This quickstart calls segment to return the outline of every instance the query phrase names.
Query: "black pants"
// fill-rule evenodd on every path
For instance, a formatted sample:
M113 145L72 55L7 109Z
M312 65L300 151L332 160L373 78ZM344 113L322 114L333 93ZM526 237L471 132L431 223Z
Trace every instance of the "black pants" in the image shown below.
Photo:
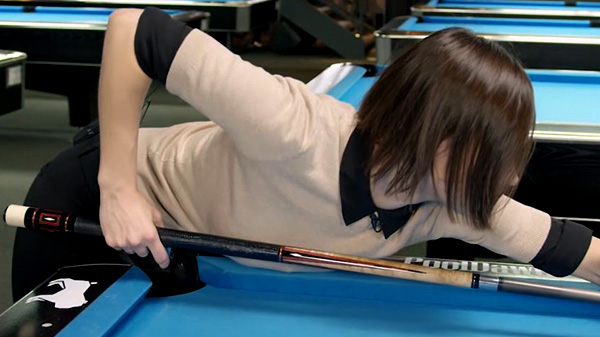
M99 162L99 140L97 124L92 124L79 132L75 137L75 145L60 154L41 169L30 188L24 202L25 205L76 213L89 219L98 220L99 206L99 188L97 182ZM118 252L107 246L103 238L89 237L68 233L48 233L21 229L17 229L13 256L12 279L13 300L18 300L62 267L69 265L110 262L121 262Z

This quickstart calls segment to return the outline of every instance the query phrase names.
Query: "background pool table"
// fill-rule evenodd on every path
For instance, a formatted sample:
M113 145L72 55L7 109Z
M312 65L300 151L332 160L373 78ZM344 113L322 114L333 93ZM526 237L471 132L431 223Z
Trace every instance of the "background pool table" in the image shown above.
M0 49L6 49L22 51L28 55L26 77L26 88L67 96L69 104L71 126L85 126L97 116L97 89L104 36L109 16L116 9L95 8L37 7L32 11L20 6L0 6ZM175 18L183 21L194 27L205 28L208 18L206 13L195 11L177 11L173 10L168 12Z
M600 145L600 114L598 110L598 95L600 91L600 72L589 71L543 70L530 70L526 70L533 85L536 108L536 129L534 135L535 139L544 141L578 143L590 143ZM309 85L314 91L327 94L359 108L361 102L367 92L376 81L380 72L386 69L382 66L343 64L336 64L327 69L314 79Z
M411 11L412 15L417 16L437 15L456 16L486 16L528 18L541 18L564 19L587 20L595 20L600 19L600 2L581 2L551 1L543 0L539 1L515 0L432 0L423 4L419 4L412 6Z
M275 8L276 0L0 0L0 5L77 7L126 8L141 8L152 6L164 9L185 10L195 10L209 13L211 17L207 31L214 32L234 32L241 33L250 32L255 29L264 27L276 19L277 13Z
M430 6L446 7L459 6L473 8L513 8L536 9L553 9L576 10L600 10L600 3L593 1L572 1L570 2L562 0L431 0L424 3Z
M533 85L536 103L536 129L534 134L537 144L530 163L515 195L516 200L549 213L551 216L569 218L586 225L594 230L596 236L600 236L600 209L597 204L600 193L600 116L598 103L600 88L600 72L537 70L527 70ZM308 84L314 91L331 95L358 108L364 96L377 79L377 75L384 69L380 66L364 66L348 64L338 64L330 67ZM453 240L450 248L448 238L428 245L428 256L444 258L471 259L476 255L491 256L488 252L479 248Z
M26 54L19 52L4 50L0 50L0 115L5 114L19 109L23 106L24 96L23 92L24 88L25 72L24 65L26 58Z
M600 70L600 27L591 21L583 20L524 19L516 18L478 17L431 16L417 17L397 17L376 32L377 59L380 64L390 61L402 48L411 43L418 41L439 30L452 27L461 27L469 29L478 34L503 45L515 53L528 68L553 69Z
M247 267L222 257L198 257L200 279L207 284L201 289L187 294L160 298L144 298L151 284L144 274L137 268L117 272L124 275L111 280L107 290L98 294L96 288L105 287L98 272L100 267L88 267L86 273L75 273L71 279L99 282L90 286L85 294L90 302L74 309L58 309L53 307L62 301L31 301L27 304L27 299L40 294L55 294L61 289L57 286L40 285L36 294L31 294L17 303L0 318L6 320L18 312L33 318L24 324L10 323L5 331L22 332L44 331L50 335L62 326L61 319L71 310L84 310L62 329L57 336L146 336L291 336L476 336L596 336L600 328L600 308L598 304L449 287L345 272L333 272L287 273ZM570 283L571 286L600 290L589 283ZM35 312L47 312L36 318ZM56 277L67 278L64 274Z

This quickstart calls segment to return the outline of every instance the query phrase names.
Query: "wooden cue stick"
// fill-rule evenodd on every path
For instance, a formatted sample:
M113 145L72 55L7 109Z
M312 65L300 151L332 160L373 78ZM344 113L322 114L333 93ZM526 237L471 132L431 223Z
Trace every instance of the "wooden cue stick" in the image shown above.
M468 272L432 268L388 260L366 258L332 253L316 250L279 245L169 229L157 228L161 241L165 246L215 254L269 261L303 265L403 279L468 288L481 289L588 301L600 303L600 292L596 291L537 284ZM102 236L100 224L69 213L16 205L11 205L4 211L4 221L11 226L51 232L71 232L89 235Z

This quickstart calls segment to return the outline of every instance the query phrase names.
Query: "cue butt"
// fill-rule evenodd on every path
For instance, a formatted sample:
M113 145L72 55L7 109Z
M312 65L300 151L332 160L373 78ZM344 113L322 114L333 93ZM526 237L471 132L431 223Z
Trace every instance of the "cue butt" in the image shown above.
M50 232L73 232L74 222L77 218L70 213L17 205L9 205L4 212L4 220L7 225L11 226Z
M279 245L198 233L187 232L163 228L157 228L160 239L164 246L221 255L225 255L276 262L281 262L280 255L283 247ZM72 232L85 235L98 236L103 236L101 227L99 223L70 213L24 206L10 205L5 212L6 223L11 226L50 232Z

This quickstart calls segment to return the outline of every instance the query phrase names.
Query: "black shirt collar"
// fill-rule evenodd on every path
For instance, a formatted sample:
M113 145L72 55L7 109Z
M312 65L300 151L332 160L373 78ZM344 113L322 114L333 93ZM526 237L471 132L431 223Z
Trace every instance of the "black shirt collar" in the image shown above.
M367 166L370 155L370 143L368 139L362 135L356 130L354 130L345 148L340 167L340 190L342 213L345 224L349 225L367 216L370 216L372 225L375 231L381 231L386 239L405 225L412 215L418 208L421 204L411 205L392 210L383 210L378 208L374 203L370 189L370 180L367 170Z

